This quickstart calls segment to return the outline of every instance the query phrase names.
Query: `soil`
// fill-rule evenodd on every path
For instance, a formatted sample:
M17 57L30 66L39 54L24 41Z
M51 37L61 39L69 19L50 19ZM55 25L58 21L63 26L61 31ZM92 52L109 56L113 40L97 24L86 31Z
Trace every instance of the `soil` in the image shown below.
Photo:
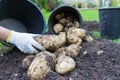
M92 43L84 42L82 44L82 48L79 56L75 57L75 60L77 64L76 68L72 71L64 75L60 75L54 72L50 72L44 80L120 80L120 45L116 43L111 42L102 40L103 39L95 39ZM22 69L21 64L22 61L25 56L27 56L27 54L24 54L22 53L17 49L15 47L13 51L8 53L3 56L0 56L0 80L29 80L26 74L26 71L28 70ZM85 29L90 33L93 30L99 30L99 23L97 22L85 22L84 25Z

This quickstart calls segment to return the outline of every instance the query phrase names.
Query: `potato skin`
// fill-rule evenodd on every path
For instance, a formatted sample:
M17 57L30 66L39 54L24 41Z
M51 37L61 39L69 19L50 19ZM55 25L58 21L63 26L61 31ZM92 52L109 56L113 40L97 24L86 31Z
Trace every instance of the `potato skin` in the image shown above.
M79 55L81 47L74 44L72 44L66 48L66 55L74 58L75 57Z
M59 32L63 31L64 27L62 24L58 23L59 24L55 24L53 27L53 29L55 33L59 33Z
M56 56L57 57L65 55L69 56L73 58L79 55L81 47L82 46L78 46L74 44L71 44L71 45L64 47L62 47L56 50L54 53Z
M66 40L66 36L65 32L60 32L59 35L49 35L39 36L34 39L40 44L48 51L54 51L63 46L64 44L65 46Z
M29 68L28 69L27 73L28 77L32 80L43 80L50 71L51 69L49 64L50 63L48 62L52 60L54 63L54 57L56 57L52 54L46 51L42 52L40 52L40 53L36 55ZM52 59L50 60L47 60L48 57L52 57L48 59Z
M35 55L29 55L25 57L22 61L22 68L25 69L29 68L29 67L31 63L35 57Z
M57 62L55 68L56 72L60 74L65 74L69 72L75 68L76 67L76 63L75 63L74 59L70 58L72 57L66 56L61 56L57 58Z

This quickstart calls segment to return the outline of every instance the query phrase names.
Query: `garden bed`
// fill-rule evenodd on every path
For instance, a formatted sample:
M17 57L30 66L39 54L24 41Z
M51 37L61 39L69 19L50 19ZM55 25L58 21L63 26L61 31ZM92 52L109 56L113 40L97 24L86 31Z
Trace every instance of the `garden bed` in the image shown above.
M94 42L91 43L85 42L82 43L82 47L83 47L80 52L80 54L79 56L75 58L75 60L77 64L76 68L72 71L65 75L60 75L54 72L49 73L45 79L46 80L120 80L120 45L116 43L111 42L102 40L103 39L95 39ZM27 70L22 69L21 65L22 63L22 61L27 54L25 54L21 53L18 49L15 48L14 50L8 53L3 56L0 56L0 80L30 80L27 78L26 71ZM86 22L84 23L84 27L91 35L91 31L95 30L99 31L99 23L97 22Z

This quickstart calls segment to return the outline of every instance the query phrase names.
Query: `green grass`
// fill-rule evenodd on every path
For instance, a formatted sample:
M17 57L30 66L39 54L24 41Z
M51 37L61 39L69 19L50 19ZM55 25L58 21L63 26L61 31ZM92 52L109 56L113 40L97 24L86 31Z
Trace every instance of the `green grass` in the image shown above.
M93 37L98 39L101 38L100 32L96 31L92 31L92 35Z
M0 47L3 45L0 41Z
M99 21L99 13L97 9L87 9L85 10L80 10L80 13L84 21Z
M100 32L98 31L92 31L92 34L93 38L100 39L101 37ZM112 40L108 39L103 39L105 40L113 42L120 44L120 38Z

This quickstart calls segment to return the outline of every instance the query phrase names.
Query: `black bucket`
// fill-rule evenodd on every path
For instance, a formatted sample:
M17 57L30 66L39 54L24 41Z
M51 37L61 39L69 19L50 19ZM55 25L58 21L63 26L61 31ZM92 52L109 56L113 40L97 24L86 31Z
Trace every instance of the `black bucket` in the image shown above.
M102 8L104 9L99 9L99 15L100 23L100 27L101 37L104 38L111 39L115 39L120 38L120 8Z
M4 27L7 27L8 29L12 29L16 31L23 32L26 30L21 31L23 30L20 30L20 29L25 29L26 28L26 29L28 33L43 34L45 31L46 27L46 23L44 19L43 15L40 9L30 0L0 0L0 21L2 21L0 25ZM18 27L18 25L16 27L16 23L17 24L20 24L22 27L22 28L20 26ZM25 28L23 28L23 26L24 24ZM12 24L12 28L11 26ZM19 30L18 28L19 28L20 28Z
M62 6L58 7L54 10L53 11L50 16L48 20L48 27L49 33L54 34L55 34L54 29L53 31L53 26L58 22L55 18L55 15L62 12L67 13L68 13L74 16L75 20L76 18L79 23L80 23L80 27L82 27L82 22L83 24L82 18L78 10L73 7L69 6Z
M34 4L31 0L0 0L0 26L2 26L8 28L8 29L20 32L24 32L38 34L44 34L46 30L46 23L45 21L42 13L38 6Z

